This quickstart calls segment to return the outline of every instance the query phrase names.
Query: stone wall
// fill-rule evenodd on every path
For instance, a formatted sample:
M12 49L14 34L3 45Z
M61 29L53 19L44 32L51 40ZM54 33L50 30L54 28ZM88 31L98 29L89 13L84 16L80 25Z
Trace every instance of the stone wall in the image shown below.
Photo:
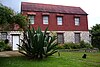
M58 33L64 33L64 43L68 42L72 42L75 43L74 33L80 33L80 36L81 40L85 40L84 41L89 43L90 41L89 32L87 31L49 31L47 32L51 34L49 35L56 35ZM20 39L23 39L23 32L19 31L7 31L7 39L9 39L9 41L12 45L12 35L16 34L19 35L20 35Z
M64 33L64 43L69 42L71 42L75 43L75 36L74 38L75 34L74 36L75 33L80 33L80 37L81 41L83 40L88 43L90 43L89 31L53 31L51 32L55 34L54 35L58 33Z
M75 43L75 39L74 34L76 33L80 33L80 39L83 40L88 43L90 42L89 36L89 32L87 31L65 31L64 36L64 42L71 42Z

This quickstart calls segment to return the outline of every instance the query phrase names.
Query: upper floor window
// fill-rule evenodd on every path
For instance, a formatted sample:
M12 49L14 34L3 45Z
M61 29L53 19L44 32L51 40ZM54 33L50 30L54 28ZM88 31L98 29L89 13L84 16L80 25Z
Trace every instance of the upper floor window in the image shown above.
M34 17L36 16L32 15L29 15L28 18L30 24L34 24Z
M63 19L63 17L62 16L58 16L57 19L57 23L58 25L62 25Z
M43 24L48 24L48 16L43 16Z
M80 18L79 17L75 17L74 19L76 27L77 26L79 26L80 22Z

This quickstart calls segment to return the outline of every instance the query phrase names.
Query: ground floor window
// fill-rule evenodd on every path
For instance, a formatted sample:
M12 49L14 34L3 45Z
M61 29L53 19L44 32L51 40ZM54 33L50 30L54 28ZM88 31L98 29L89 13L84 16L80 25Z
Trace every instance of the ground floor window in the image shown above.
M6 40L7 38L7 32L1 32L1 36L0 39L2 40Z
M75 43L79 43L80 41L80 33L75 33Z
M64 37L63 33L57 33L57 42L61 44L65 43L64 42Z

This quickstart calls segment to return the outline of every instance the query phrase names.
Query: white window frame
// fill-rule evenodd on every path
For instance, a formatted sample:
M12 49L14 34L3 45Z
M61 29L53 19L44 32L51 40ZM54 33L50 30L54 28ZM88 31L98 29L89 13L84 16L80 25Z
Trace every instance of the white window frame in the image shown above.
M57 25L62 25L63 21L63 17L61 16L57 16Z
M43 16L43 24L48 24L49 22L49 16Z
M80 18L79 17L75 17L74 19L75 23L75 26L79 26L80 24Z
M34 24L35 23L34 20L35 16L33 15L28 15L28 19L30 24Z

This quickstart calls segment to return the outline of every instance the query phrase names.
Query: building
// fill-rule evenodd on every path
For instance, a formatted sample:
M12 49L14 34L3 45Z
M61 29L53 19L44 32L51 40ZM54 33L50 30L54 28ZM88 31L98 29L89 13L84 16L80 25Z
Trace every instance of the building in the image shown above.
M78 43L82 40L86 41L84 42L89 42L89 38L88 23L88 19L87 15L89 15L83 10L79 7L70 6L54 5L48 4L32 3L26 2L22 2L21 5L21 11L23 15L27 16L30 21L32 27L33 26L35 28L37 28L39 25L42 29L43 30L47 27L49 27L49 31L53 31L51 32L57 33L57 35L58 39L57 39L59 43L64 43L69 42Z
M0 31L0 40L4 40L8 39L9 41L10 46L12 46L12 50L18 50L18 46L15 44L20 44L21 43L20 39L23 39L23 32L19 31Z
M88 14L83 10L79 7L69 6L55 5L47 4L31 3L26 2L22 2L21 5L21 13L25 16L27 16L28 20L29 22L30 20L30 25L34 27L35 29L39 26L41 27L43 31L44 31L47 26L49 29L48 34L50 33L51 36L51 32L55 35L57 35L57 39L58 43L62 43L61 44L68 42L78 43L82 40L84 40L84 41L89 43L90 39L89 38L88 23ZM0 34L0 38L4 40L7 39L9 39L9 41L12 45L12 49L14 50L18 50L18 46L15 44L21 44L20 39L23 39L23 32L19 31L8 31L6 32L1 32Z

